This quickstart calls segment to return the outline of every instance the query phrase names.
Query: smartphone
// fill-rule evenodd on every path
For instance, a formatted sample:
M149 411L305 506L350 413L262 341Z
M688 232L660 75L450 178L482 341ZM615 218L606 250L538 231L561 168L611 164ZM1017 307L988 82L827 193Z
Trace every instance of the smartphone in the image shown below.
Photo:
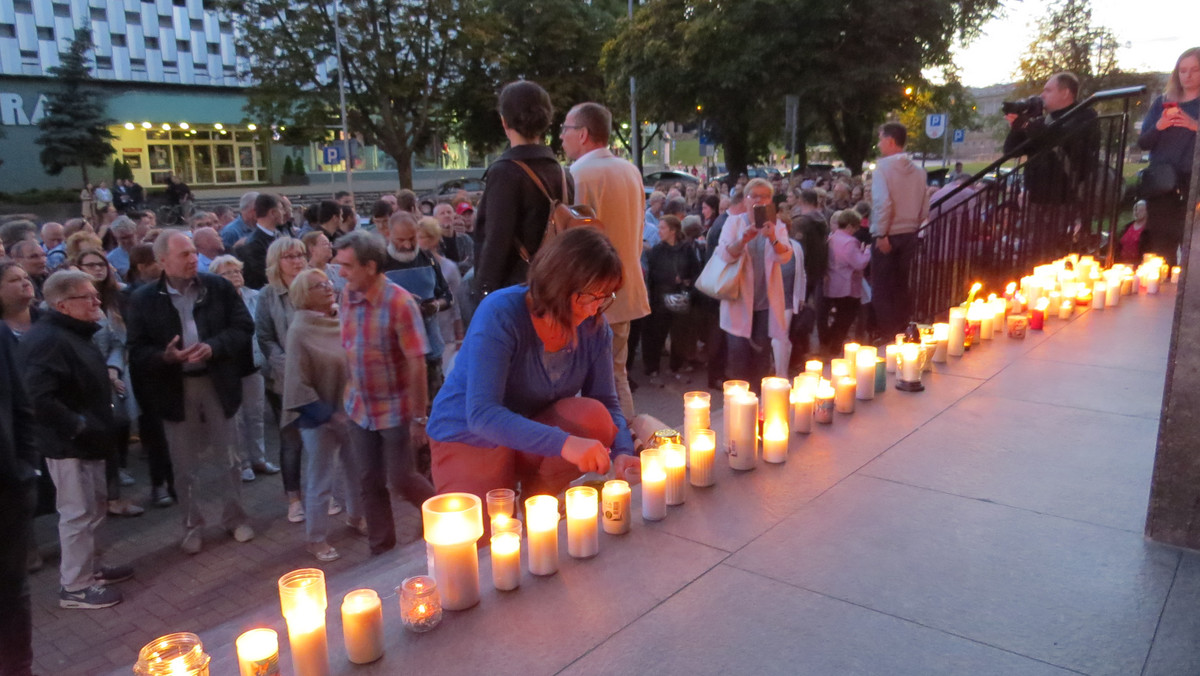
M1163 102L1163 108L1164 112L1167 110L1173 109L1178 107L1178 102Z
M763 228L767 222L767 210L766 205L755 205L753 208L753 212L754 224L757 229Z

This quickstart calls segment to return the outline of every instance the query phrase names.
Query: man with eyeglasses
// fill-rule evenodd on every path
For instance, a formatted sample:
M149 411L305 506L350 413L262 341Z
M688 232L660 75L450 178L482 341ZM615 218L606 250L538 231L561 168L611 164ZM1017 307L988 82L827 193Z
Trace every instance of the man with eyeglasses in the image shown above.
M104 608L122 602L120 591L109 585L133 576L129 566L102 567L98 561L95 532L104 520L107 502L105 458L116 452L116 437L111 400L111 388L105 359L92 340L102 318L101 300L90 275L83 271L62 270L48 278L44 288L48 310L22 339L17 350L35 419L35 435L55 486L61 549L59 605L64 608Z
M267 250L280 234L279 227L283 221L280 206L281 202L277 196L267 193L261 193L255 198L254 207L256 225L246 241L234 249L234 254L244 265L243 273L246 287L256 290L263 288L268 282L266 267Z
M43 285L47 278L46 253L35 239L29 238L16 243L9 252L12 258L25 270L34 286L36 299L40 301L44 299L43 292Z
M222 525L240 543L255 537L241 502L241 467L233 448L235 427L233 419L242 402L241 376L253 370L251 343L255 323L231 283L216 275L198 272L196 250L190 238L181 231L168 230L154 242L154 252L164 271L160 280L139 287L131 296L127 321L131 373L135 384L145 384L136 393L139 403L152 409L164 422L177 495L184 514L183 551L192 555L201 551L204 517L200 503L202 498L222 500Z

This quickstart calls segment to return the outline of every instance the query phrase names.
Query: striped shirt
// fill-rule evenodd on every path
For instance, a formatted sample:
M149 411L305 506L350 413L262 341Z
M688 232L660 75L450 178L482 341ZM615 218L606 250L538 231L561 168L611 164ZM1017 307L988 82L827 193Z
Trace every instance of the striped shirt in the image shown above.
M377 430L399 427L413 416L407 384L409 358L424 358L427 346L421 315L417 303L409 293L380 275L373 287L365 292L343 291L341 306L341 329L342 345L347 354L348 378L345 400L345 410L350 419L364 429Z

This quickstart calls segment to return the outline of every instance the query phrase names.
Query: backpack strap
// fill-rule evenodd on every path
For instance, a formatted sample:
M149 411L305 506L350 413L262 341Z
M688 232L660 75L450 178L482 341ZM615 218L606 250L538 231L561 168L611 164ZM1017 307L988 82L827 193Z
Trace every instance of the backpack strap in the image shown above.
M553 204L554 200L549 194L543 182L533 170L525 162L518 160L510 160L524 171L531 179L543 195ZM564 188L565 186L565 170L564 172ZM565 200L565 191L564 198Z

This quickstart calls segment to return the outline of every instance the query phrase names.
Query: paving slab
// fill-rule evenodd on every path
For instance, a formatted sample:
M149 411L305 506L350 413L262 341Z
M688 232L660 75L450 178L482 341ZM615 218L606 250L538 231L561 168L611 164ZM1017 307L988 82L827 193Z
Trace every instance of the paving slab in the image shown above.
M1110 310L1089 311L1065 328L1056 340L1042 342L1029 352L1027 356L1041 360L1058 361L1146 372L1160 376L1166 371L1170 333L1173 316L1171 309L1174 299L1173 294L1137 298Z
M979 388L978 393L1019 400L1051 404L1157 420L1160 412L1163 388L1163 374L1155 378L1140 377L1138 372L1120 368L1027 358L1010 365Z
M1185 674L1200 674L1200 650L1198 646L1200 634L1200 615L1195 611L1200 605L1200 552L1186 551L1182 556L1174 582L1167 600L1155 639L1144 672L1144 676L1179 676Z
M1054 666L740 570L720 565L559 673L565 676L624 676L629 674L688 675L698 674L827 675L888 674L894 676L951 674L1052 676L1074 673Z
M1052 664L1092 674L1131 674L1142 669L1180 555L1177 551L1145 542L1139 535L857 475L847 479L728 559L730 565Z
M1143 531L1158 428L1158 420L976 394L972 394L918 429L866 466L862 474L1138 533Z

